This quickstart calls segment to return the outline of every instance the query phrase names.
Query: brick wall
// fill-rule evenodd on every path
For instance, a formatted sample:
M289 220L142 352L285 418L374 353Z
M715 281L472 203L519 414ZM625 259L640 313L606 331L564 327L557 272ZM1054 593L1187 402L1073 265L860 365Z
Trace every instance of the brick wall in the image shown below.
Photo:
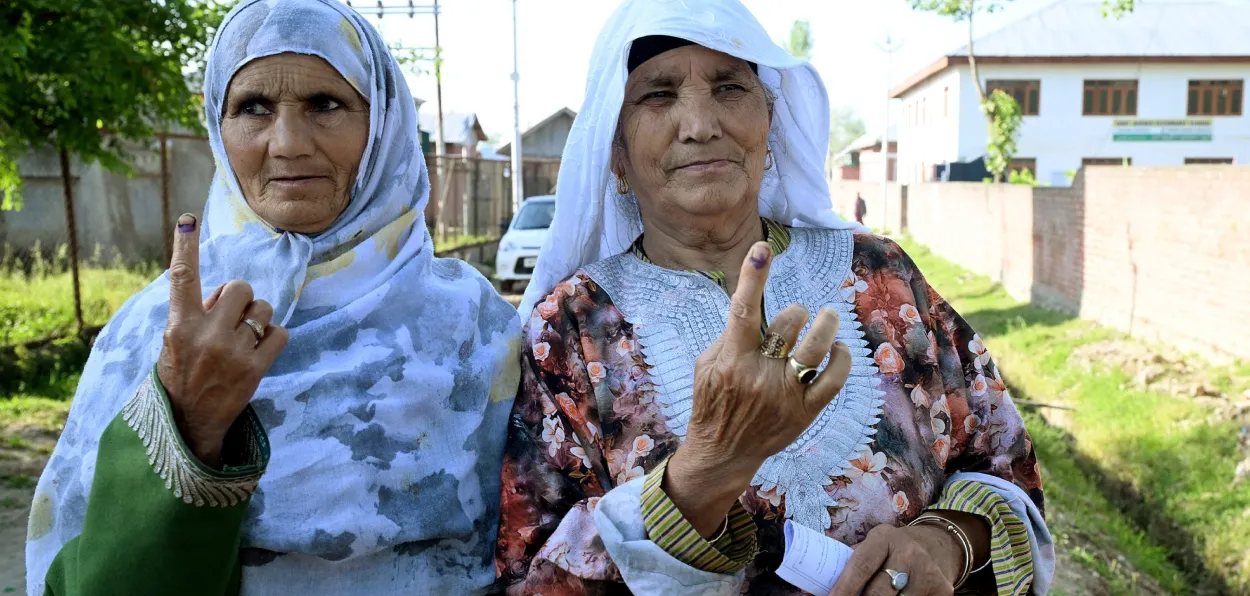
M1040 187L1033 190L1032 197L1033 228L1032 233L1033 261L1033 283L1030 297L1033 302L1055 309L1075 314L1079 312L1084 284L1084 174L1078 174L1071 187Z
M998 281L1015 297L1078 315L1147 339L1219 357L1233 355L1250 358L1250 318L1243 314L1250 291L1250 166L1185 166L1150 168L1094 167L1081 171L1071 188L1035 188L975 183L920 184L910 186L903 192L907 233L942 256ZM839 203L841 194L834 193L835 208L844 213L854 213Z
M1207 349L1250 357L1250 318L1243 313L1250 293L1250 167L1222 166L1180 166L1155 168L1089 168L1085 175L1083 288L1079 313L1114 327L1189 350Z
M912 184L908 190L907 232L918 241L926 245L935 253L978 273L989 276L1003 284L1012 296L1022 300L1031 299L1033 275L1032 225L1032 188L1017 185L974 183Z

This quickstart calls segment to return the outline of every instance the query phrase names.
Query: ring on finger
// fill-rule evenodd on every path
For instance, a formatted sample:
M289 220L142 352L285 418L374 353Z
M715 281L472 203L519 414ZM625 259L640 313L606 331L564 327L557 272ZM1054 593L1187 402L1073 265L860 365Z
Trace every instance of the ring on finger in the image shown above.
M255 320L250 318L246 318L241 322L248 326L256 336L257 342L263 340L265 333L265 327Z
M789 354L789 348L785 338L780 333L765 333L765 336L760 347L760 351L763 356L773 359L785 359Z
M901 594L903 589L908 585L909 579L909 574L906 572L898 571L888 568L882 569L891 579L891 587L896 590Z
M807 366L799 362L791 355L788 359L788 364L795 377L800 384L806 385L812 383L817 377L819 373L817 368Z

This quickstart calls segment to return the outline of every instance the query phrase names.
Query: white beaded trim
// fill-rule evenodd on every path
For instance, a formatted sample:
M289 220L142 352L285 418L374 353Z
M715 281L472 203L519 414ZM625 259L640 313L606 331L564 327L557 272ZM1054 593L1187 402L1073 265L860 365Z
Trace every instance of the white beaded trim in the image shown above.
M150 375L144 380L135 394L123 408L122 415L127 425L136 432L145 446L149 461L157 475L165 481L165 487L184 502L195 506L226 507L233 506L248 498L255 490L261 476L261 471L242 476L223 478L209 472L188 453L180 438L165 399L156 388ZM254 459L260 447L255 444L254 434L249 432L248 454Z

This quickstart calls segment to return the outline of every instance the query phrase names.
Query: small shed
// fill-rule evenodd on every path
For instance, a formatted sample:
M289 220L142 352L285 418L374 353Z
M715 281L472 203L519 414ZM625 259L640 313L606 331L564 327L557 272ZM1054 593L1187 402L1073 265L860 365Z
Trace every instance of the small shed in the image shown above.
M475 113L467 113L445 112L443 118L444 141L447 154L453 156L476 157L477 142L484 141L488 138ZM420 131L428 134L430 147L423 147L423 151L430 155L434 153L432 144L437 141L437 113L431 105L430 109L423 110L419 113L418 126ZM424 133L421 140L426 141Z
M562 108L522 133L523 158L557 158L561 157L567 139L576 116L576 112L566 107ZM511 142L501 147L497 153L507 156L511 156Z

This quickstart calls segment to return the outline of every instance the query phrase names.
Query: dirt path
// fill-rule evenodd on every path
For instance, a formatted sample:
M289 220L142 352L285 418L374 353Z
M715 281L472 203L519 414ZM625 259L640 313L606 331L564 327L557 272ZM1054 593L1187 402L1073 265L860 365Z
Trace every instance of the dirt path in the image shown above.
M5 488L0 490L0 594L25 594L25 565L24 552L27 522L27 511L34 489L15 489Z

